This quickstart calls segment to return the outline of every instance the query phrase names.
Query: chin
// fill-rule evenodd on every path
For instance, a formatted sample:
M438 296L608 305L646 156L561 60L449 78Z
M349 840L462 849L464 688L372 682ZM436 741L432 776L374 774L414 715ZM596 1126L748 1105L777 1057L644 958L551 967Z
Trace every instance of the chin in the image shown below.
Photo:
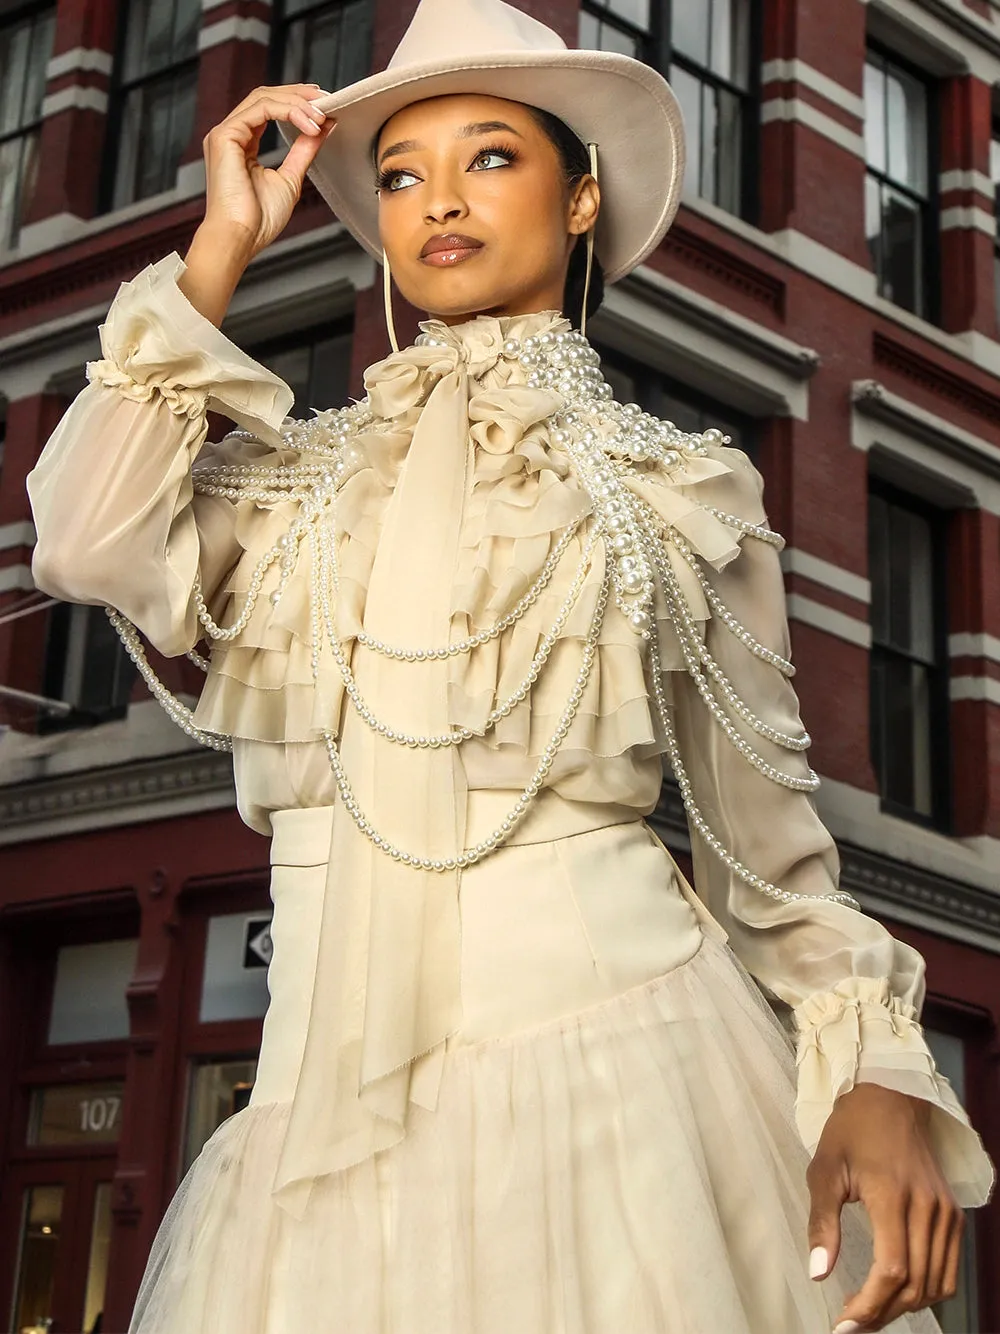
M420 273L421 281L410 290L401 284L400 289L407 300L419 309L429 312L432 316L458 321L461 317L473 318L476 314L493 312L504 308L517 299L519 289L509 282L491 281L484 275L463 274L458 268L431 274Z

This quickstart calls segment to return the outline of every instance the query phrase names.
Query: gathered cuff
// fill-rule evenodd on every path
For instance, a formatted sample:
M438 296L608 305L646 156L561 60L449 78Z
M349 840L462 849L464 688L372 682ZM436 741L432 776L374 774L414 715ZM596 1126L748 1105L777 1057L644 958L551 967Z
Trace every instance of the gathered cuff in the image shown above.
M934 1110L928 1127L939 1164L961 1207L976 1207L988 1201L995 1178L993 1165L948 1079L937 1070L914 1007L892 994L888 978L850 977L830 991L812 995L794 1009L799 1034L797 1057L798 1072L797 1125L806 1147L813 1154L837 1098L863 1082L873 1083L931 1103Z
M175 251L121 285L100 330L103 359L87 364L88 379L110 386L135 401L149 401L158 391L173 412L194 419L209 409L220 411L273 447L281 444L280 429L295 398L288 384L241 350L189 302L177 285L187 266Z

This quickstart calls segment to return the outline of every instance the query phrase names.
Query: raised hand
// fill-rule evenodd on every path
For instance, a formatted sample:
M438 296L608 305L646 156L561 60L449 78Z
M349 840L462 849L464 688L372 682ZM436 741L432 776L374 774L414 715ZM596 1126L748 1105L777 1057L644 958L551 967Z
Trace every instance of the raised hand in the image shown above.
M220 324L239 279L252 258L281 235L300 196L306 171L336 124L312 103L324 93L314 83L255 88L225 119L211 129L202 141L206 166L206 212L185 258L187 269L179 284L190 302L215 324ZM289 122L301 131L277 168L264 167L258 160L259 145L270 121Z

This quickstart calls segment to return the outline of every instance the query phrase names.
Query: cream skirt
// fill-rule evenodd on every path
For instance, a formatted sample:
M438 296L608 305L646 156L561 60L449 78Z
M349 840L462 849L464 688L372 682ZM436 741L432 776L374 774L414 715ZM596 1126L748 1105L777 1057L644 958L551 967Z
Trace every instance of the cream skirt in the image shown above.
M129 1334L751 1334L827 1334L870 1264L870 1237L860 1205L845 1208L842 1256L831 1278L818 1284L807 1277L807 1156L794 1125L795 1064L790 1040L727 945L704 931L673 860L644 824L635 821L547 842L507 847L462 877L464 1029L449 1044L438 1107L433 1113L412 1105L406 1139L375 1158L317 1182L301 1222L274 1205L270 1192L309 1018L309 941L315 942L325 868L309 864L309 847L323 847L318 812L284 812L276 819L271 999L252 1104L219 1127L179 1187L156 1238ZM938 1334L935 1318L925 1311L887 1326L894 1333Z

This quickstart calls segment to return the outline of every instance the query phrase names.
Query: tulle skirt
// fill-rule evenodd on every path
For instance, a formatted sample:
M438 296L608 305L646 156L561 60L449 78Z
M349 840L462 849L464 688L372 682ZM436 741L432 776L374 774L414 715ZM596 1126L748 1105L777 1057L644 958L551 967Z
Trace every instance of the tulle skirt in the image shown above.
M254 1103L219 1127L181 1183L158 1232L129 1334L674 1334L829 1334L848 1295L862 1285L872 1256L867 1218L857 1204L844 1209L842 1252L832 1275L821 1283L808 1278L808 1158L794 1123L795 1065L791 1040L726 943L704 932L668 874L672 859L643 825L632 825L563 841L566 846L509 850L508 862L463 885L464 949L494 952L492 975L517 988L509 971L539 972L530 950L537 939L556 990L577 995L599 953L605 982L624 976L615 959L640 959L647 974L654 965L652 910L675 913L662 931L694 942L677 964L571 1012L482 1037L493 981L478 999L470 985L468 1029L449 1045L436 1110L412 1106L403 1141L352 1168L317 1179L301 1221L275 1205L270 1192L291 1102L269 1096L283 1081L258 1077ZM551 918L568 901L581 928L590 970L552 960L552 933L526 930L518 951L492 918L501 880L509 920L518 920L518 893ZM586 881L605 855L624 873L615 885L621 911L608 917L603 949L597 919L608 890L588 902ZM935 1318L925 1310L886 1327L898 1334L940 1334ZM297 1028L291 991L276 980L271 1009L285 993L286 1036ZM282 945L283 893L275 880L275 959ZM294 881L299 910L308 878L300 869ZM278 1053L278 1027L272 1024L263 1044ZM299 913L301 945L309 937L308 913ZM646 908L638 898L657 879ZM557 938L571 936L568 916Z

